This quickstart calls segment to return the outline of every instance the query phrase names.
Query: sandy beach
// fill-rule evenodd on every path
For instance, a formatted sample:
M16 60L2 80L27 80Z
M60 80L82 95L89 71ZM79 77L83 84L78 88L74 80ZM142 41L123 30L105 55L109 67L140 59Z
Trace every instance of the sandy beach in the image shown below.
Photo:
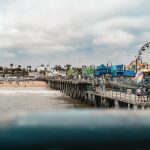
M30 82L26 81L24 82L19 82L19 84L16 82L10 82L12 83L5 82L1 82L0 84L0 88L11 87L15 88L18 87L22 87L26 88L31 87L29 88L35 87L39 88L37 87L42 88L40 87L47 88L48 86L48 84L46 82L42 81L28 81Z

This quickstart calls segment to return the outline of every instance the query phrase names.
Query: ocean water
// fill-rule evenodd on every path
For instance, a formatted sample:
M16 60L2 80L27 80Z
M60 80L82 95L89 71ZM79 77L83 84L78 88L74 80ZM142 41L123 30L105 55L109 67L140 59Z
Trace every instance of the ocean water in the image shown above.
M61 111L65 110L66 111L73 110L77 110L85 108L85 109L90 107L88 105L82 104L78 101L71 98L58 91L52 90L45 88L27 88L29 89L21 88L0 88L0 113L12 113L31 112L36 112L55 111Z

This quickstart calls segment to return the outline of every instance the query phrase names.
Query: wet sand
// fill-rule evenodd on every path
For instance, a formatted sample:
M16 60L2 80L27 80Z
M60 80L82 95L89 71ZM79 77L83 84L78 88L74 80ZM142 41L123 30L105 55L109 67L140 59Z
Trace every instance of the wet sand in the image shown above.
M46 82L42 81L28 81L30 82L26 81L22 82L23 81L19 82L19 84L16 82L10 82L12 83L5 82L1 82L0 84L0 88L11 87L9 88L13 87L11 88L15 87L14 88L18 87L22 87L26 88L30 87L29 88L35 87L39 88L37 87L42 88L40 87L47 88L48 86L48 84Z

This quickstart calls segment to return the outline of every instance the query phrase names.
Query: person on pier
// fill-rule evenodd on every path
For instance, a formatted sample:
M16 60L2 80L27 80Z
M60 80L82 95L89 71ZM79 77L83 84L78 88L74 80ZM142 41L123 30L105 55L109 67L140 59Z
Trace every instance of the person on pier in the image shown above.
M148 86L147 85L146 90L147 102L149 102L150 100L150 86Z
M142 86L138 89L137 90L138 101L145 102L145 99L144 95L145 91L143 86Z

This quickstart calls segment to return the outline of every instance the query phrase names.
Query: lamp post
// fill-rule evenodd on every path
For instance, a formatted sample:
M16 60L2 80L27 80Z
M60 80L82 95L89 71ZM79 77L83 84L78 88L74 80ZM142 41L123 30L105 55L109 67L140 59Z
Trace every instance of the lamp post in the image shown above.
M108 62L107 64L107 76L108 74Z
M142 58L139 54L136 58L136 74L138 70L138 61L140 61L141 59L141 63L142 65Z
M95 77L96 69L95 71L96 68L94 64L92 64L91 67L90 71L92 75L93 74L94 79Z
M136 59L136 74L137 72L137 57ZM135 57L136 57L136 56L135 55Z
M93 70L94 74L94 79L96 75L95 76L96 71L96 67L94 66L93 65L94 72Z
M108 74L108 67L113 65L112 64L112 63L113 62L109 61L107 63L107 76Z

